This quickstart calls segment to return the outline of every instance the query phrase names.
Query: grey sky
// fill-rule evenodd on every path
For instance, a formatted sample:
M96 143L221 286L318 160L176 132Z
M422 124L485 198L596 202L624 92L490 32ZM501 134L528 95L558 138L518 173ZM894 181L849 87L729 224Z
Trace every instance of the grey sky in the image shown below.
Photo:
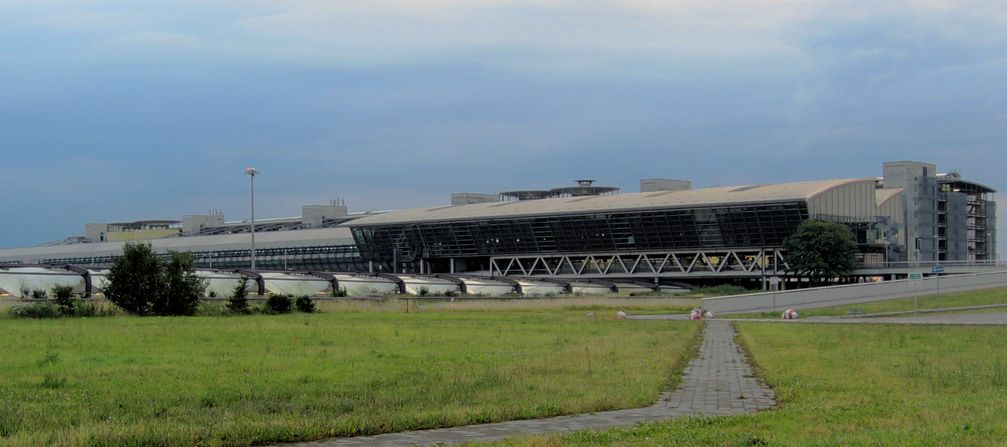
M634 191L639 177L691 178L697 186L880 175L883 159L927 160L1003 190L1007 120L1007 7L1003 2L593 1L435 1L371 0L366 1L178 1L168 2L70 1L0 2L0 148L7 215L0 223L0 246L29 245L81 233L85 222L177 217L221 207L229 220L247 217L247 164L259 167L258 204L261 216L298 215L301 205L341 197L356 211L446 203L449 193L557 186L585 176Z

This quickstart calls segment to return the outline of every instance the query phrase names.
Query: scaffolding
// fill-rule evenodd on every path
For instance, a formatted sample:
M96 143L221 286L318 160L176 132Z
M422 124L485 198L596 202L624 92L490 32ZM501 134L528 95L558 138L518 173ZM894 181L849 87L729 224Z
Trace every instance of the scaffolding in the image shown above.
M989 212L992 206L994 190L978 183L956 179L941 182L938 204L938 230L937 235L939 243L944 249L945 257L939 260L945 260L947 251L949 235L954 226L950 221L954 219L953 213L949 215L948 202L949 193L961 193L966 196L965 205L965 237L967 249L967 260L993 260L995 251L992 242L993 238L991 221L994 216Z

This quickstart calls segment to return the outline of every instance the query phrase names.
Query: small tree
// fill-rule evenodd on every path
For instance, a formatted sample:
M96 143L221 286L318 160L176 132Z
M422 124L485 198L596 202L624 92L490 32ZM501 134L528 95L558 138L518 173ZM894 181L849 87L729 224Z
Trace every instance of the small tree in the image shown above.
M194 272L194 257L190 254L171 252L167 264L154 252L149 244L137 243L128 243L124 246L123 255L114 260L107 277L108 283L105 289L105 295L109 301L130 313L138 315L191 315L195 313L199 301L205 289L205 284Z
M108 283L104 291L107 299L114 304L130 313L138 315L147 315L153 312L153 304L157 301L164 288L162 273L163 262L153 250L149 244L135 243L125 243L122 255L114 259L107 276Z
M238 283L234 288L228 302L227 306L232 312L241 313L248 313L248 303L247 299L248 289L247 285L248 281L248 277L242 276Z
M836 223L813 220L803 221L794 234L784 240L784 246L789 267L788 274L809 278L813 284L831 281L831 279L847 277L853 269L857 248L852 232L846 225Z
M59 313L63 315L74 315L76 308L76 301L73 294L73 287L68 285L57 285L52 288L52 294Z
M195 314L200 299L204 293L205 287L204 281L196 275L194 267L194 256L188 253L170 252L170 259L164 268L164 286L161 293L157 295L157 300L153 306L154 313L161 315L191 315Z

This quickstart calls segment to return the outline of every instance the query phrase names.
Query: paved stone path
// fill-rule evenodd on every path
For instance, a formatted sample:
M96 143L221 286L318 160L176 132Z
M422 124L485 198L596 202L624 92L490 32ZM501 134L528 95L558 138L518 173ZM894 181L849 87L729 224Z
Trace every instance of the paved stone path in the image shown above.
M774 392L759 383L738 345L734 342L735 332L728 321L707 321L699 356L689 363L683 373L682 381L676 390L663 393L657 403L645 408L621 410L530 420L513 421L351 438L342 438L289 445L300 447L319 447L433 445L491 441L522 435L556 433L631 425L645 421L697 415L729 415L766 409L776 405Z

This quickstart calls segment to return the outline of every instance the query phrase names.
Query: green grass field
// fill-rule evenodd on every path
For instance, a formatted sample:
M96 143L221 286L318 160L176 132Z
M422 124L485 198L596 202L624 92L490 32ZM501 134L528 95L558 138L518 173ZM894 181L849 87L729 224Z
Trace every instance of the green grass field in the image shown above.
M156 318L118 317L40 320L5 319L0 324L4 346L0 360L0 446L244 445L396 431L641 406L651 403L670 384L698 341L700 326L689 322L651 322L615 320L611 309L589 319L583 310L557 310L549 312L510 310L405 313L368 311L272 316Z
M918 297L919 310L982 305L1001 304L1007 304L1007 288L999 288L946 294L942 294L939 299L936 295L927 295ZM868 303L854 304L814 309L805 309L799 311L801 318L816 316L847 316L853 311L861 312L866 314L915 310L917 301L914 297L906 298ZM730 318L780 318L781 309L777 312L766 312L723 315Z
M741 339L756 361L758 373L776 389L779 405L776 409L751 415L716 418L688 418L621 429L581 432L565 436L538 437L509 440L498 445L531 446L633 446L711 445L720 446L778 445L795 446L820 445L915 445L936 446L959 445L991 446L1007 444L1007 343L1007 327L912 326L894 325L804 325L749 322L738 324Z

